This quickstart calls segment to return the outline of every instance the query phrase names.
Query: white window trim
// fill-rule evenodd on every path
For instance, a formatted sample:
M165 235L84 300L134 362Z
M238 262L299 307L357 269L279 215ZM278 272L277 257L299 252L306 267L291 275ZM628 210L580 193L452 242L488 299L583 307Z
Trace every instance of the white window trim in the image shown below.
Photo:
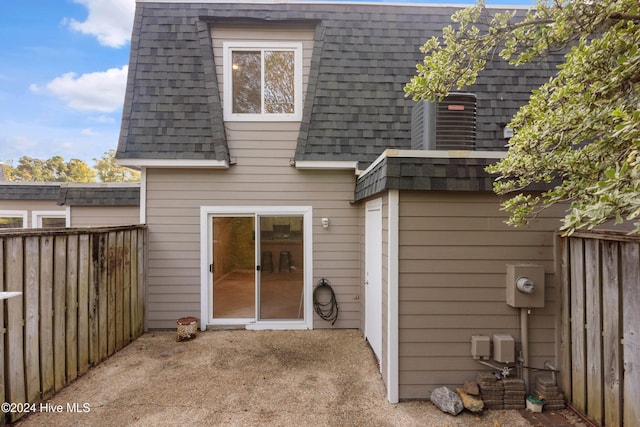
M23 221L23 227L19 227L22 228L28 228L28 211L24 210L0 210L0 217L9 217L13 218L18 217L22 217Z
M38 211L32 211L32 219L31 228L42 228L42 222L43 218L65 218L65 227L70 227L70 207L66 206L65 210Z
M201 298L201 316L200 326L201 330L206 330L207 325L212 325L229 323L222 319L213 320L212 315L212 301L210 275L208 267L212 261L211 247L208 238L211 234L209 216L216 215L252 216L259 215L302 215L304 219L303 231L304 235L303 251L304 255L304 318L300 320L267 320L245 319L233 319L232 324L244 323L246 329L257 330L276 330L313 329L313 304L312 300L313 282L313 215L311 206L200 206L200 244Z
M303 92L303 44L300 42L259 42L236 41L232 42L223 42L223 77L224 99L223 108L225 121L300 121L302 117L303 101L302 90ZM294 114L234 114L232 108L232 61L231 54L233 50L253 50L251 49L282 50L293 50L295 60L294 73Z

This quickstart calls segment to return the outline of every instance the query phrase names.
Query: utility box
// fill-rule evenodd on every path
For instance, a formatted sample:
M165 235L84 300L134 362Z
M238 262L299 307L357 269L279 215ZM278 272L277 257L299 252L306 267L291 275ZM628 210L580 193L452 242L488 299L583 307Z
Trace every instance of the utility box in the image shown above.
M544 307L545 274L543 266L531 264L507 264L506 287L506 296L507 304L513 307L520 308L539 308Z
M488 360L490 357L490 340L489 336L471 336L471 353L473 358L477 360L481 359L484 360Z
M496 362L503 363L507 364L515 362L515 342L513 337L509 335L501 334L494 334L493 337L494 359Z

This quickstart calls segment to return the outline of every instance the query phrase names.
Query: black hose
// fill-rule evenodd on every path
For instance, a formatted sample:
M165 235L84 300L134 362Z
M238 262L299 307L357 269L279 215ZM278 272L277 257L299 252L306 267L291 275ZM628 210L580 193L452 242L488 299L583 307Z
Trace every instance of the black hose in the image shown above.
M334 325L338 317L339 306L336 299L335 294L327 279L322 278L315 287L313 293L313 303L315 312L324 320L333 322L330 324ZM328 301L324 302L320 302L318 297L322 292L326 293L328 292L330 297Z

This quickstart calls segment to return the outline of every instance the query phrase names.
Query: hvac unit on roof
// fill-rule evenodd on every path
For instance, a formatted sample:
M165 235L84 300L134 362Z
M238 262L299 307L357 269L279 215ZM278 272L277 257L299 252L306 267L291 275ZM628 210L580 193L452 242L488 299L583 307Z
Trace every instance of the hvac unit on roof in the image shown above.
M411 147L416 150L471 150L475 149L476 125L476 95L469 93L451 93L444 100L436 102L423 101L416 104L413 109L412 116Z

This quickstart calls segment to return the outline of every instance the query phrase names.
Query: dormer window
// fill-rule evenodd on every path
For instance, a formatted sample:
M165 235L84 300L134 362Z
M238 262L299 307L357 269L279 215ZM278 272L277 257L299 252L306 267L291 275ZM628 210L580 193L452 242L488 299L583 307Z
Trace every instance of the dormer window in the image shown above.
M224 80L224 110L225 120L236 121L293 121L300 120L302 115L302 43L286 43L228 42L223 44Z

